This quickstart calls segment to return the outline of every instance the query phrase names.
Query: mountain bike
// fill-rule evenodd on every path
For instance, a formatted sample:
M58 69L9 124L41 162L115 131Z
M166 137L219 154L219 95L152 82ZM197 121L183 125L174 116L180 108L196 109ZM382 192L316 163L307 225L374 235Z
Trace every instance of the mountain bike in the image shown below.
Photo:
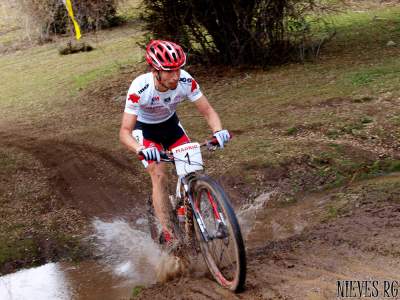
M229 199L220 184L203 172L204 168L201 149L205 147L209 150L215 150L218 144L215 138L202 144L196 143L187 143L177 147L168 152L161 152L161 160L165 162L174 163L178 177L175 197L170 197L174 211L173 215L174 231L185 247L202 253L209 270L215 280L222 286L237 293L243 289L246 276L246 257L243 239L238 221ZM152 237L156 241L160 236L155 219L151 201L149 199L148 205L149 224Z

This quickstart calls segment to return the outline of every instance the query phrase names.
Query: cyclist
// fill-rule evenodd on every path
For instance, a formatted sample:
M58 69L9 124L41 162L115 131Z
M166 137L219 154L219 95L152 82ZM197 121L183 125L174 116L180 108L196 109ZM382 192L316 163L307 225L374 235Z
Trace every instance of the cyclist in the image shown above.
M168 198L166 164L160 162L160 155L159 151L165 149L169 150L190 141L176 114L176 108L178 104L186 99L194 103L199 112L204 116L214 136L218 141L220 149L229 141L231 136L227 130L223 129L220 118L201 91L198 84L189 73L181 69L186 63L186 55L180 46L170 41L154 40L147 45L145 56L147 62L150 66L151 71L141 75L134 79L128 91L120 132L120 142L130 150L138 154L144 165L150 175L152 184L152 198L155 214L161 224L165 242L169 242L174 239L173 225L170 220L171 204Z

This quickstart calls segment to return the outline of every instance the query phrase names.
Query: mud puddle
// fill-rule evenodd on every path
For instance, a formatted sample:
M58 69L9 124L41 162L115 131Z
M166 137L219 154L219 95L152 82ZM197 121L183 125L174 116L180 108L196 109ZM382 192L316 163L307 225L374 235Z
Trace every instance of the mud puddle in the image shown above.
M95 244L96 254L101 259L94 261L86 261L78 264L66 263L49 263L36 268L24 269L12 274L0 277L0 300L10 300L14 299L23 300L27 299L32 300L56 300L129 299L135 286L149 286L156 283L159 276L160 269L168 257L152 239L147 231L147 219L143 216L137 216L135 223L121 218L107 221L96 218L92 219L93 235L89 237ZM239 210L239 217L246 236L250 234L254 228L253 215L264 206L268 199L269 194L259 196L253 205ZM204 266L199 268L203 273L204 278Z
M119 219L107 222L96 219L93 221L94 233L90 238L94 239L97 247L97 254L102 258L97 261L88 261L77 264L65 263L51 263L35 268L21 270L15 273L0 277L0 299L5 300L37 300L61 300L130 299L133 287L140 285L147 286L155 282L157 267L165 260L166 254L162 252L147 233L133 226L126 221ZM138 218L137 227L143 226L143 220Z
M66 300L77 299L81 300L108 299L129 299L130 293L135 282L131 279L116 276L95 262L85 262L78 265L74 265L66 263L51 263L35 268L22 270L15 273L0 277L0 299L5 300L56 300Z

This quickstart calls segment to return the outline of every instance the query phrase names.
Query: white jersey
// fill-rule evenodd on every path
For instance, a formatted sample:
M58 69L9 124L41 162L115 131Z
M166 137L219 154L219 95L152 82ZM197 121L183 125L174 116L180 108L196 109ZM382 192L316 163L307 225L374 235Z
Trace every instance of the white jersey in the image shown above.
M192 102L198 100L202 95L200 88L196 81L192 78L190 74L183 70L180 70L180 78L176 89L163 92L158 91L155 87L153 75L151 72L141 75L134 79L128 91L125 108L125 113L133 114L138 116L137 120L144 123L153 124L160 123L166 121L175 113L177 105L187 98Z

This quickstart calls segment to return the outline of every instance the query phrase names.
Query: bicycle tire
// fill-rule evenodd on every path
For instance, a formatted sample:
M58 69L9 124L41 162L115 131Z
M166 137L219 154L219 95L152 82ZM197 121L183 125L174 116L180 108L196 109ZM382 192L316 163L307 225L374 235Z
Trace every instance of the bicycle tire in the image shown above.
M200 203L203 191L208 191L207 195L211 195L209 202L212 206L211 199L215 202L220 213L222 213L227 229L227 237L219 239L218 238L206 242L203 237L200 231L199 226L195 218L194 220L196 236L203 256L210 271L215 280L222 286L234 292L238 292L243 291L246 277L246 256L244 244L239 224L236 216L228 197L220 185L214 180L207 176L203 175L195 178L191 184L194 207L204 219L206 212L206 208L202 209L201 205L207 205L207 200ZM234 246L234 254L236 262L236 266L226 268L229 269L234 269L233 276L227 276L225 270L221 257L218 262L211 248L217 246L211 246L210 243L219 242L221 244L226 244L226 238L232 238ZM212 229L206 226L206 230L211 231ZM212 223L209 227L213 227ZM216 214L214 212L210 214Z

